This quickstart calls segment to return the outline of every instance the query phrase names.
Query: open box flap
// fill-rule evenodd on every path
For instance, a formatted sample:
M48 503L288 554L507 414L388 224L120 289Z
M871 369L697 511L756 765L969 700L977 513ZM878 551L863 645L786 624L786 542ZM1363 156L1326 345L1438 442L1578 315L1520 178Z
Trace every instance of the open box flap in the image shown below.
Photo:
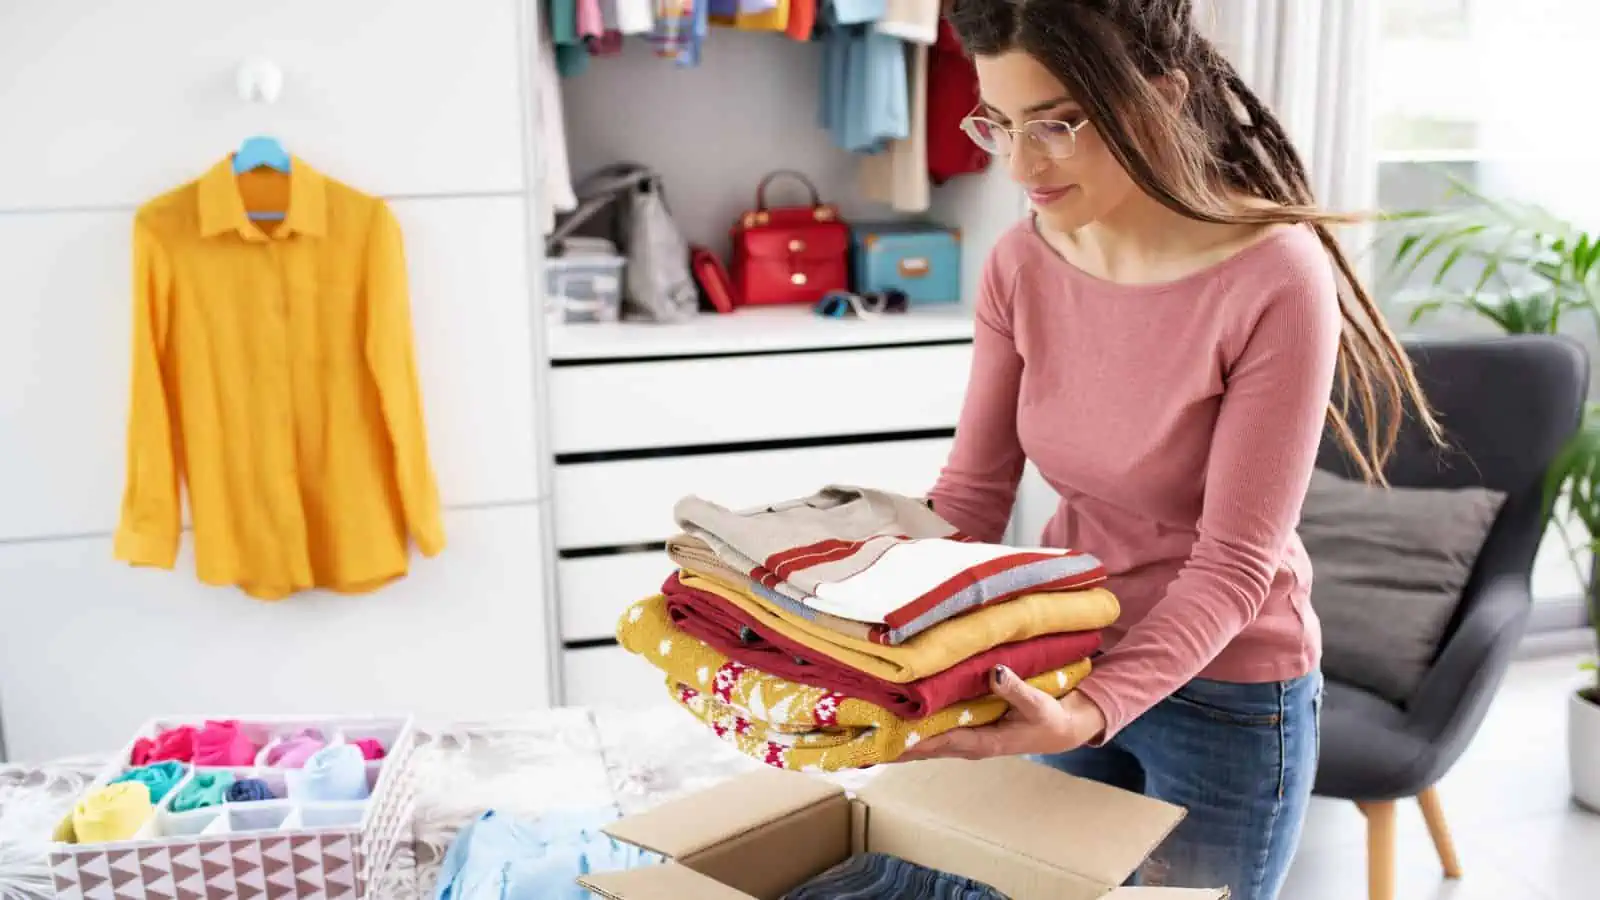
M689 897L698 900L751 900L749 895L727 886L679 864L669 862L664 864L614 872L590 874L577 879L579 884L592 892L613 900L684 900Z
M617 839L667 857L682 858L843 793L842 789L834 784L796 772L765 768L739 775L700 792L668 802L650 810L621 819L604 828L604 832Z
M1230 892L1225 888L1201 889L1165 887L1120 887L1103 896L1100 900L1227 900Z
M1145 796L1065 774L1023 758L997 758L977 762L938 759L896 764L860 789L858 795L872 807L892 808L993 844L999 844L1028 857L1107 886L1120 885L1186 815L1182 808Z

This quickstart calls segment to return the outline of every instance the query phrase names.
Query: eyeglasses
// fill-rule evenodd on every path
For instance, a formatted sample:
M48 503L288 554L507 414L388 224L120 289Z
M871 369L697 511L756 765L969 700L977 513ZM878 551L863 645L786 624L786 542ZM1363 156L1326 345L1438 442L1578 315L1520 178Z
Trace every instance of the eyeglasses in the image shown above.
M817 315L830 318L843 318L847 317L868 318L884 313L903 313L907 311L909 299L905 292L891 288L880 292L869 292L862 294L836 290L828 292L813 308Z
M1067 159L1075 154L1077 132L1090 123L1086 118L1076 124L1055 120L1036 120L1023 123L1020 128L1009 128L982 116L968 115L962 122L962 128L980 148L996 156L1011 155L1015 135L1022 135L1029 141L1029 145L1053 159Z

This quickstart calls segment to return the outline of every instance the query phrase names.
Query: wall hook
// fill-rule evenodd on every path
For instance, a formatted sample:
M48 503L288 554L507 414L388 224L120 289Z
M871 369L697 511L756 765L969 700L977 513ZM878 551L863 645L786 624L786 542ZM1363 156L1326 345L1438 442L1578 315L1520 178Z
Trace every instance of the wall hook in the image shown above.
M242 64L237 73L237 85L240 97L247 102L275 103L281 91L283 82L283 72L278 65L268 59L252 59Z

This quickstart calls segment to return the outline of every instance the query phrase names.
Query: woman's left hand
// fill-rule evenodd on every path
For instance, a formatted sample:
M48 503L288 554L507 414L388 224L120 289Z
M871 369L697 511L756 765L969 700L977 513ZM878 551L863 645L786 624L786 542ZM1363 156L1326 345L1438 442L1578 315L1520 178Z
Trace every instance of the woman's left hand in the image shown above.
M921 741L906 750L896 761L909 761L937 757L976 759L1003 756L1058 753L1076 749L1105 730L1105 717L1098 707L1085 697L1072 692L1059 700L1029 684L1004 667L998 667L990 676L993 693L1008 702L1011 708L1002 718L993 724L975 727L959 727Z

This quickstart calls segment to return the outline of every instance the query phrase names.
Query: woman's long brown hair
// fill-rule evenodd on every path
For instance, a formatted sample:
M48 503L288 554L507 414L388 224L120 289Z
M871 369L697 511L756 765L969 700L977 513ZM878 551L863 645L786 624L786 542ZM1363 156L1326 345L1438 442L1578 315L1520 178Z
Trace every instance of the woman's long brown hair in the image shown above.
M1442 432L1419 385L1407 355L1357 276L1328 226L1357 220L1319 209L1303 163L1283 127L1194 23L1191 0L952 0L945 12L969 55L995 55L1016 49L1028 53L1054 74L1081 107L1121 165L1144 192L1178 214L1197 220L1225 224L1303 223L1313 228L1343 280L1340 300L1343 324L1337 361L1336 394L1327 411L1328 425L1366 481L1385 483L1384 469L1396 446L1406 407L1411 407L1434 444L1443 444ZM1153 79L1181 71L1188 80L1188 92L1181 104L1172 104ZM1354 400L1364 434L1358 437L1351 425L1350 401ZM1267 203L1241 204L1240 197L1256 198Z

